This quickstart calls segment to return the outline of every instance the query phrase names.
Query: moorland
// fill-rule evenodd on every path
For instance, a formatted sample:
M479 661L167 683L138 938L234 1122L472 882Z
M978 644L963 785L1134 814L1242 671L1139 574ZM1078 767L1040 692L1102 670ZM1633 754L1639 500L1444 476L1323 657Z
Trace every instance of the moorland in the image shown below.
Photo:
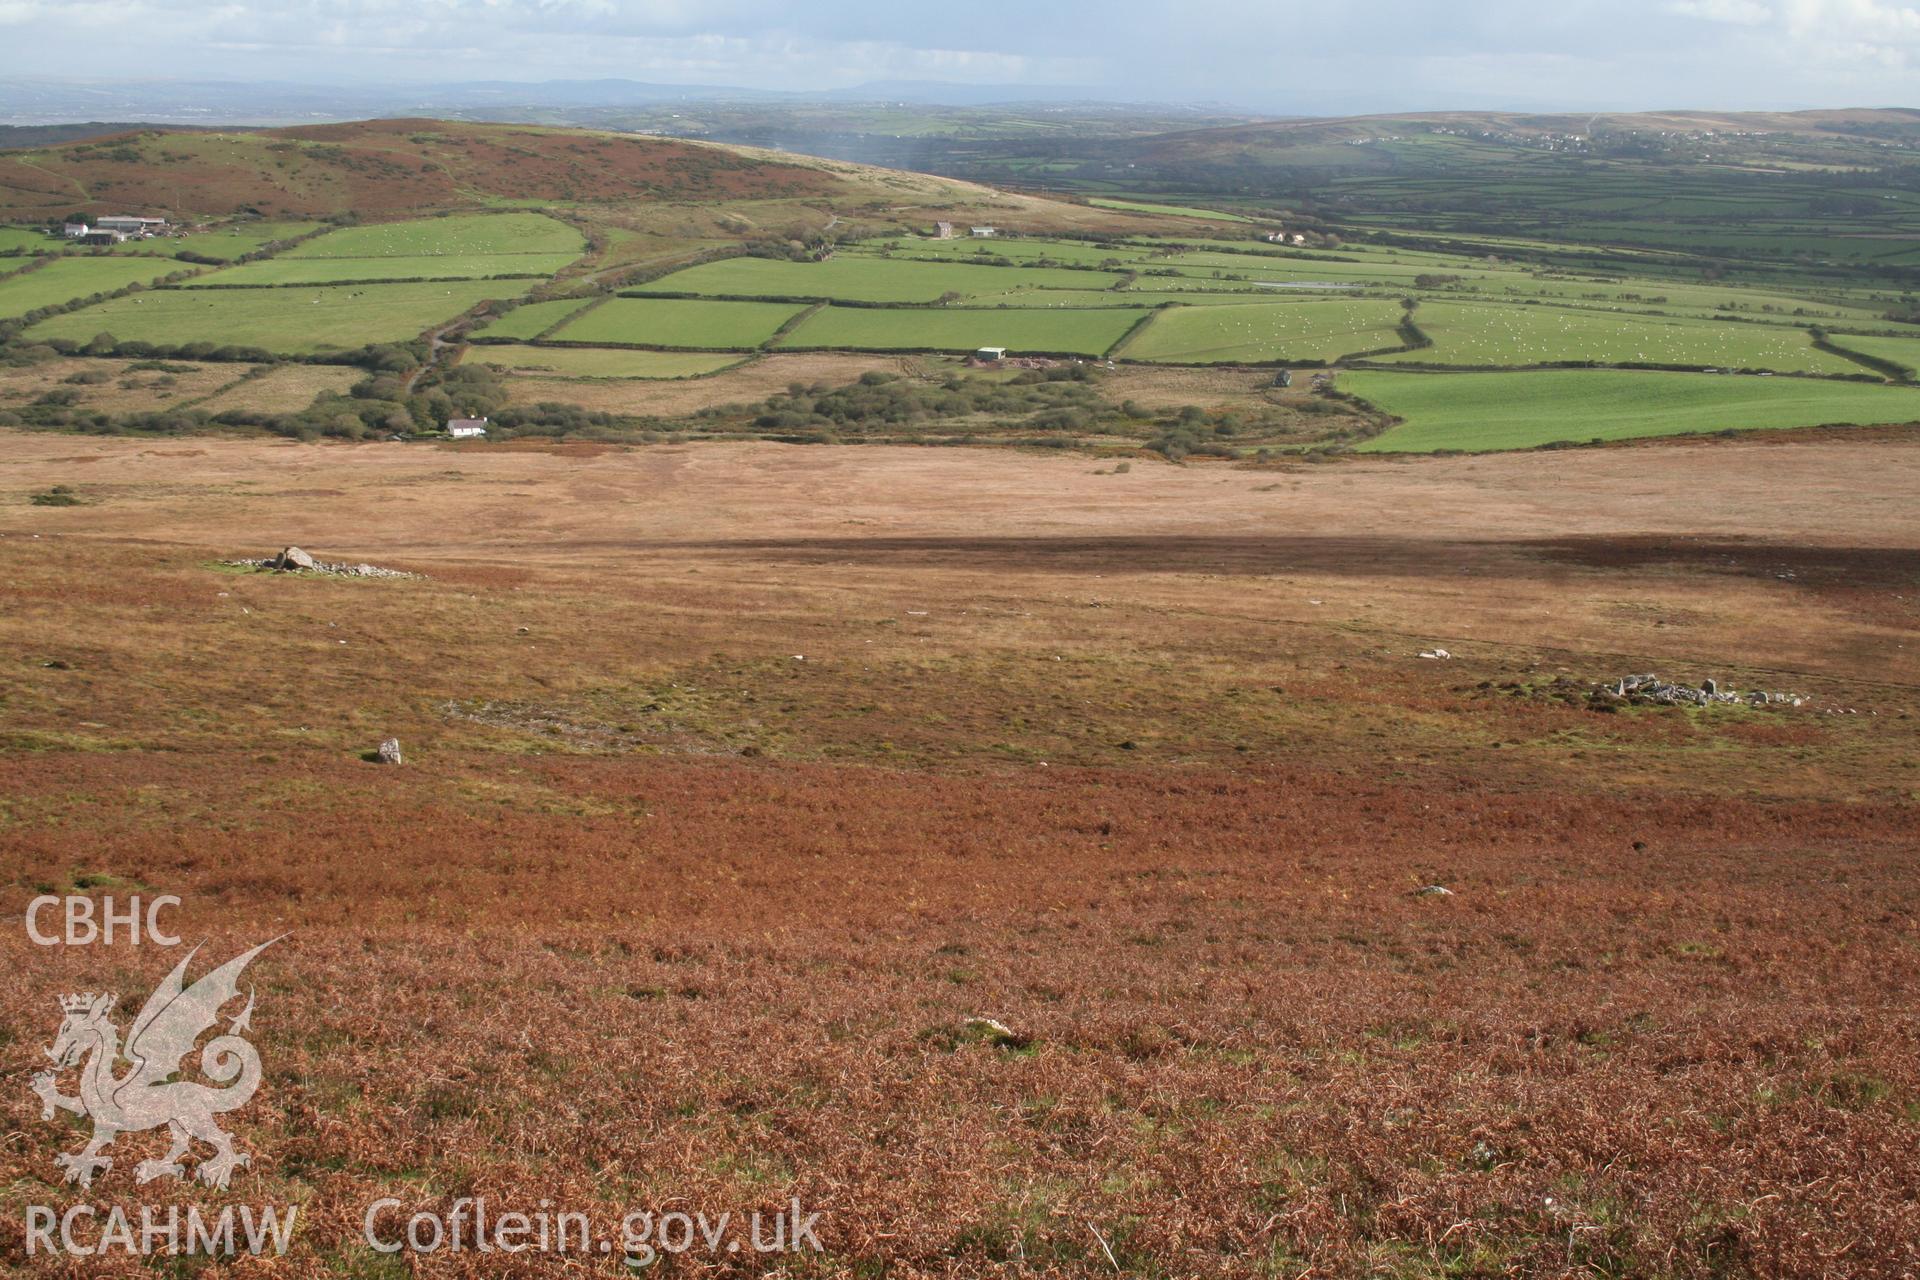
M1920 826L1920 374L1909 155L1898 112L1812 126L1782 121L1742 167L1610 135L1609 155L1560 153L1568 124L1350 123L1323 138L1323 168L1241 163L1294 126L1226 122L1232 141L1127 129L1009 178L1031 140L960 137L982 172L940 177L712 143L559 127L414 120L262 130L140 131L0 156L0 902L177 894L176 929L215 956L281 938L249 973L263 1085L232 1126L253 1158L234 1194L302 1209L285 1258L224 1264L172 1258L127 1274L494 1278L556 1274L554 1257L371 1251L364 1213L563 1203L606 1227L631 1210L820 1211L821 1254L663 1257L659 1274L1466 1277L1898 1276L1920 1268L1915 832ZM73 1199L53 1160L84 1132L29 1091L67 992L114 990L128 1016L173 959L150 948L40 948L6 929L0 1003L0 1260L76 1279L119 1260L25 1258L24 1206ZM1762 235L1564 190L1579 176L1660 201L1673 173L1729 198L1769 190ZM210 1189L134 1180L165 1139L128 1133L89 1202L214 1204ZM48 226L124 212L170 219L157 238L73 246ZM249 562L290 546L406 576L263 571ZM1546 193L1465 209L1463 190L1515 167ZM1625 691L1644 672L1703 692L1662 702ZM618 1254L565 1259L579 1275L634 1274ZM479 416L486 438L450 439L447 419Z

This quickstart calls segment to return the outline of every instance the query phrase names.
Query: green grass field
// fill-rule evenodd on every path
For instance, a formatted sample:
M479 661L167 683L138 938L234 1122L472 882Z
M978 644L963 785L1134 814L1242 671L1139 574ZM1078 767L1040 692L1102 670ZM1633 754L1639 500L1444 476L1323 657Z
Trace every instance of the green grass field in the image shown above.
M1610 440L1737 429L1775 429L1833 424L1862 425L1920 420L1920 391L1885 385L1790 378L1619 370L1428 374L1356 370L1340 376L1339 387L1406 421L1358 447L1372 452L1517 449L1564 441Z
M1098 266L1110 263L1131 263L1150 256L1153 247L1141 244L1106 244L1056 240L1000 238L979 241L965 236L947 240L905 237L863 243L840 251L840 256L877 256L883 248L894 257L935 261L991 264L996 260L1014 265L1065 265Z
M1897 364L1908 370L1908 377L1920 376L1920 335L1909 337L1866 336L1846 334L1835 334L1829 339L1833 345Z
M622 379L678 379L713 373L740 362L744 357L737 353L708 354L605 348L539 347L515 344L490 344L471 347L462 361L469 364L484 363L514 372L537 373L563 377Z
M1167 363L1217 363L1249 361L1307 360L1330 361L1343 355L1397 345L1396 329L1401 313L1397 303L1382 299L1341 299L1179 307L1159 311L1153 321L1124 351L1128 359Z
M567 224L539 213L510 213L461 215L341 228L294 247L287 256L303 258L353 258L533 254L579 256L586 248L582 235Z
M56 252L62 247L60 241L47 235L42 229L6 226L0 226L0 254L10 254L16 251L23 251L29 255Z
M550 336L551 340L592 344L649 346L711 350L746 350L762 345L804 308L798 304L615 297L564 325Z
M1251 220L1240 215L1216 212L1185 206L1161 204L1104 198L1089 198L1087 202L1091 206L1106 209L1200 219L1217 222L1247 223Z
M475 335L502 339L531 340L588 306L592 299L573 298L554 301L524 304L502 316L478 327L473 331Z
M99 293L113 291L134 283L146 283L177 271L193 270L188 266L171 260L134 258L89 257L61 259L34 269L0 279L0 319L17 317L39 308L67 303ZM0 259L0 267L11 260Z
M1570 361L1592 361L1605 364L1642 363L1768 369L1783 372L1859 373L1859 365L1813 348L1806 331L1786 326L1700 320L1664 320L1558 308L1433 302L1421 306L1415 321L1435 342L1432 348L1382 358L1388 362L1452 365L1523 366Z
M325 258L274 257L242 264L195 281L194 287L248 286L263 287L351 282L528 277L546 280L573 260L574 254L509 253L499 254L434 255L413 257Z
M51 318L27 330L27 338L65 338L84 341L104 332L122 341L137 340L172 346L193 342L259 347L279 354L306 355L357 349L370 344L407 340L489 298L513 297L524 291L528 282L460 282L319 287L313 289L153 290Z
M313 222L289 221L253 221L189 236L179 240L167 239L154 242L166 247L167 252L189 251L204 257L217 258L226 261L260 250L269 244L303 235L318 228L321 224Z
M1228 292L1178 292L1128 288L1119 290L1019 289L998 293L983 293L968 299L965 305L976 308L1001 306L1062 309L1118 307L1151 308L1163 302L1175 302L1198 305L1243 304L1274 299L1269 295L1250 291Z
M0 227L0 255L19 248L31 253L124 254L140 256L169 257L182 252L227 261L261 249L267 244L301 235L318 227L319 223L253 221L182 237L162 237L150 240L132 240L111 246L82 246L47 235L38 228Z
M778 344L782 349L967 352L986 346L1005 346L1013 355L1038 353L1097 356L1103 354L1147 312L1115 308L1093 310L989 309L896 309L828 307L803 321Z
M645 293L682 292L708 296L783 297L866 302L934 302L950 292L964 297L1013 289L1101 289L1121 282L1120 275L1063 268L1008 267L847 254L840 254L816 264L749 257L726 259L670 274L646 286Z

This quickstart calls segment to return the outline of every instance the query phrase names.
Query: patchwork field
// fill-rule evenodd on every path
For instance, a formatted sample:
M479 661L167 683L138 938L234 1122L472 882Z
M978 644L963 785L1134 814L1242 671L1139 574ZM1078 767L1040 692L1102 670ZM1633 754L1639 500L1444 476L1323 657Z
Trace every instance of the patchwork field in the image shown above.
M1332 361L1346 354L1398 345L1396 329L1402 315L1396 302L1370 299L1168 308L1157 312L1152 323L1128 344L1125 353L1129 359L1194 364L1299 360Z
M293 239L319 229L323 224L304 221L250 221L189 236L177 241L171 239L161 242L167 246L192 252L201 256L229 260L261 250L270 244Z
M1848 334L1835 334L1830 340L1834 345L1893 363L1906 370L1906 378L1920 377L1920 334L1908 337L1871 336Z
M1615 450L1241 469L935 448L316 445L7 434L0 446L0 820L13 916L39 891L177 893L171 924L210 961L279 936L248 974L263 1085L233 1126L254 1163L235 1175L235 1200L302 1206L289 1255L267 1269L303 1280L402 1274L360 1240L367 1207L392 1195L402 1215L482 1193L495 1214L555 1202L613 1230L628 1210L819 1212L815 1275L1310 1276L1897 1276L1920 1238L1915 919L1920 443L1712 441ZM19 928L0 932L0 1047L4 1218L76 1199L53 1162L81 1130L45 1121L24 1080L45 1067L62 994L111 982L130 1008L176 960L158 948L34 948ZM1634 670L1805 694L1805 707L1593 710L1558 696ZM287 544L427 575L368 581L221 571L214 562ZM87 1201L208 1204L206 1192L133 1181L165 1137L127 1133ZM439 1253L410 1270L472 1280L553 1274L555 1260ZM0 1235L0 1266L32 1275L17 1229ZM403 767L362 759L388 733L406 745ZM619 1257L565 1259L580 1275L615 1275ZM82 505L31 503L63 485Z
M1097 243L1041 238L1010 238L976 239L963 236L947 240L913 237L897 237L875 242L866 242L836 256L855 254L864 256L883 252L895 260L908 259L979 264L1003 263L1034 267L1061 265L1088 267L1130 266L1149 260L1158 251L1152 244L1114 241Z
M48 236L44 229L0 226L0 254L11 255L16 253L33 254L50 252L60 247L60 242ZM0 270L18 264L0 262Z
M1668 320L1622 316L1560 308L1462 304L1435 302L1421 306L1415 321L1433 340L1432 348L1380 357L1384 362L1456 365L1521 366L1559 362L1590 361L1603 364L1644 363L1845 374L1864 372L1855 362L1813 348L1806 330L1786 326L1729 322Z
M563 347L538 347L513 344L474 345L466 357L466 362L490 364L517 373L547 374L570 377L652 379L677 379L714 373L740 362L742 354L701 355L696 353L605 348Z
M26 331L29 338L64 338L85 342L104 332L119 340L136 340L171 346L196 342L255 347L281 354L300 355L359 349L367 344L406 340L489 299L517 296L528 286L524 281L422 283L316 287L311 289L154 290L50 318Z
M1187 206L1094 197L1086 202L1093 207L1177 217L1194 218L1217 222L1245 223L1251 220L1240 215L1210 211Z
M586 243L578 231L559 220L536 213L501 213L448 216L348 227L329 232L292 248L283 256L295 258L414 258L430 256L461 257L472 255L526 254L580 256Z
M162 260L101 257L59 259L37 267L0 278L0 320L17 317L39 308L66 304L95 294L112 292L135 283L145 284L175 272L193 270L183 264ZM8 260L0 259L0 270Z
M0 227L0 256L17 249L30 254L58 253L86 257L113 255L168 257L187 252L202 258L230 260L262 249L272 243L292 239L318 229L322 224L312 222L249 220L187 235L169 235L149 240L132 240L115 245L87 246L49 235L41 228Z
M573 298L554 301L523 304L513 309L503 316L487 321L473 330L474 335L494 339L530 340L539 337L591 303L592 299Z
M805 308L797 304L616 297L567 322L549 336L554 341L677 348L745 350L762 345Z
M353 258L306 258L287 256L264 259L232 267L195 280L192 287L287 286L349 282L408 281L529 277L547 279L570 263L577 254L504 253Z
M1099 356L1107 350L1150 312L1120 308L1073 310L928 308L904 309L825 307L810 316L783 337L779 345L785 349L822 349L967 352L986 346L1002 346L1015 355L1032 353Z
M1583 370L1470 374L1423 374L1356 371L1340 375L1340 388L1408 421L1357 447L1371 452L1512 449L1564 441L1580 442L1715 431L1920 422L1920 390L1881 385L1794 378L1631 371Z
M731 258L673 273L644 287L643 293L680 292L715 296L772 297L869 302L934 302L950 294L963 299L980 293L1043 289L1099 290L1121 283L1121 275L1063 268L999 267L962 263L943 263L838 253L824 262L802 263L753 257Z

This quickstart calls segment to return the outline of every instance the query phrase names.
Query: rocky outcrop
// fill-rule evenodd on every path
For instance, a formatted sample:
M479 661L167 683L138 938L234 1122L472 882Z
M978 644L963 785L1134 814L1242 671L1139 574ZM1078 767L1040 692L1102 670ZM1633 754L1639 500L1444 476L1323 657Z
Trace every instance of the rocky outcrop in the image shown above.
M319 560L297 546L287 546L280 554L259 559L245 559L224 561L226 565L281 572L305 572L357 578L416 578L423 575L381 567L366 563L328 562Z

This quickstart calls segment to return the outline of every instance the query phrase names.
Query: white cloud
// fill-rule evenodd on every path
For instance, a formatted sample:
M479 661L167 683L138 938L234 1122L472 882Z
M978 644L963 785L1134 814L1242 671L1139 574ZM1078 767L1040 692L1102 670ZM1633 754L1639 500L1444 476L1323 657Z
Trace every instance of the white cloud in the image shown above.
M1484 0L1356 0L1332 7L1303 0L1187 0L1177 14L1160 0L973 0L964 11L889 0L335 0L0 0L0 82L31 76L268 80L375 84L426 91L434 80L621 78L775 88L832 88L885 79L1077 85L1111 98L1213 101L1275 111L1328 112L1486 106L1537 109L1855 105L1913 100L1907 69L1920 61L1920 0Z
M1737 25L1763 25L1777 17L1775 11L1761 0L1677 0L1670 7L1670 12L1680 16L1697 18L1714 22Z

